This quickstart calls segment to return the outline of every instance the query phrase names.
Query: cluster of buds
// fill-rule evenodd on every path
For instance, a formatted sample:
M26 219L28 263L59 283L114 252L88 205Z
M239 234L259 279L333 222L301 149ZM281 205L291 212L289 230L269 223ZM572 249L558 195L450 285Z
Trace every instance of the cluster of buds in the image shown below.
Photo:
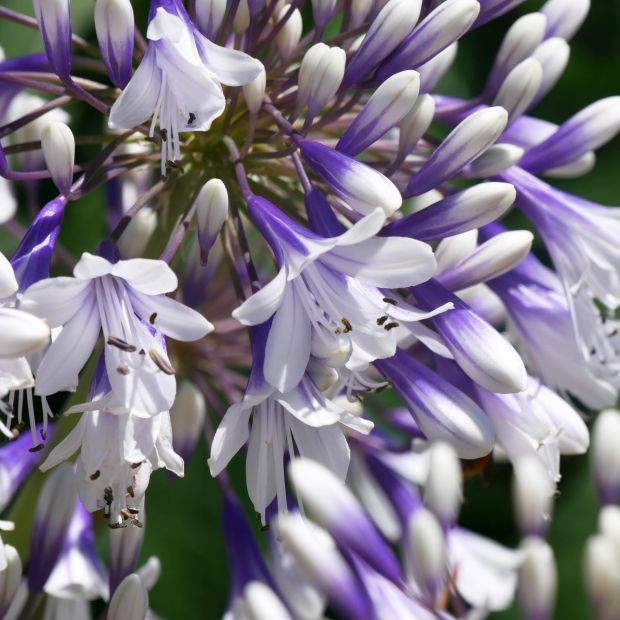
M527 620L552 618L557 584L554 554L546 539L560 475L560 456L586 453L590 437L582 412L614 407L620 387L620 266L618 213L549 185L549 180L585 175L595 163L595 151L620 132L620 97L603 98L556 126L529 113L563 75L571 39L587 15L589 0L541 0L539 11L517 17L498 48L482 93L468 100L441 93L441 81L455 59L460 38L516 8L523 0L207 0L96 1L91 15L96 44L73 33L69 0L34 0L34 17L0 7L0 18L39 31L45 52L0 61L0 173L0 221L19 243L9 258L0 256L0 430L7 440L0 448L0 507L5 509L17 493L36 493L30 474L37 465L46 475L35 513L27 563L13 546L0 544L0 612L16 617L89 618L91 600L104 600L109 620L142 620L150 615L148 593L160 575L157 557L137 568L145 527L146 491L152 472L163 467L180 477L197 444L206 439L210 472L216 478L232 575L227 620L267 620L472 618L508 608L517 597ZM601 531L586 546L586 582L597 617L607 620L618 616L619 519L614 505L620 491L618 412L605 411L596 424L592 464L601 502ZM523 544L514 551L458 525L465 471L484 471L503 458L513 463L515 517ZM65 214L95 204L84 199L101 187L105 190L105 235L92 246L77 238L78 258L60 242ZM245 454L247 491L269 543L266 555L255 540L225 469L238 451ZM97 555L92 513L104 514L109 539L107 567ZM95 133L74 135L66 107L81 104ZM512 208L531 223L525 231L506 227ZM403 408L390 411L381 392L390 387ZM547 265L531 251L535 235L546 247Z

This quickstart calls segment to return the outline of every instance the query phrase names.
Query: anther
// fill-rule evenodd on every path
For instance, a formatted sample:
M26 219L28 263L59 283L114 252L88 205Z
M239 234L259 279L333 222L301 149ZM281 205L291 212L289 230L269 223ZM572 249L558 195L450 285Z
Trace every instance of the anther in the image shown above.
M383 300L384 302L395 306L398 304L397 300L390 298L384 297Z
M149 322L150 324L154 324L157 316L157 312L153 312L149 318Z
M126 490L128 495L132 498L136 497L135 496L135 494L134 489L132 485L129 485Z
M135 463L131 463L130 465L131 469L136 469L140 467L142 463L143 462L137 462Z
M29 452L33 453L38 452L44 449L45 445L46 444L41 443L29 448Z
M387 321L389 317L387 315L383 315L385 316L379 317L376 321L377 325L381 326Z
M341 320L341 321L345 328L344 331L345 334L348 333L352 331L352 327L351 324L348 319L347 319L343 317Z
M89 476L90 480L95 481L93 480L97 480L100 476L101 473L100 470L96 470L94 473Z
M111 487L109 486L105 487L103 496L104 500L108 506L114 501L113 491Z
M196 116L195 114L190 112L187 124L190 125L192 125L195 121L196 120Z
M149 355L151 359L159 369L163 372L168 375L174 375L176 372L174 368L154 349L149 349Z
M168 133L166 128L162 128L160 134L161 132L161 138L163 142L166 142L168 136L167 135Z
M116 369L119 374L125 375L129 375L130 371L129 367L125 364L121 364Z
M386 331L390 331L390 330L395 328L399 326L399 323L397 322L392 322L385 325L384 328Z
M137 350L135 346L130 344L118 337L110 336L107 340L107 344L115 347L125 352L134 352Z

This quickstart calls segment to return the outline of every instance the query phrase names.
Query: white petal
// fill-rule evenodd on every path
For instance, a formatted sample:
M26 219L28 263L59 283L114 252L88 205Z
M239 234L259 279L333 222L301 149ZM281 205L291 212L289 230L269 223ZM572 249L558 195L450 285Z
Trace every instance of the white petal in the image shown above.
M176 289L178 285L178 281L175 274L172 270L164 261L141 258L122 260L112 266L111 275L122 278L128 282L131 287L147 295L158 295L168 293Z
M380 237L366 240L355 245L335 248L330 252L322 257L322 261L331 267L353 277L357 277L370 284L390 288L403 287L418 284L429 279L434 273L437 267L431 248L425 243L412 239L397 237Z
M132 128L147 120L153 113L156 105L160 90L162 78L161 72L155 61L155 50L150 45L148 50L134 75L112 107L110 113L108 124L113 128Z
M11 390L24 389L34 386L34 379L27 361L25 357L10 359L0 359L0 398L2 398Z
M0 358L16 358L33 353L43 348L49 342L50 331L48 326L44 321L33 315L23 311L12 308L0 308Z
M81 447L84 434L85 419L81 419L78 423L61 442L54 447L45 460L40 466L40 471L45 472L71 457Z
M10 182L3 178L0 178L0 225L12 219L17 209L17 202L13 194Z
M226 467L232 458L248 440L249 434L248 422L252 409L244 407L244 403L237 403L229 408L219 425L212 442L210 456L208 460L211 475L215 477Z
M74 277L81 279L91 279L103 276L109 274L113 267L112 263L103 257L84 252L74 268Z
M17 290L18 286L12 266L6 257L0 252L0 299L4 299L14 294Z
M133 308L143 320L148 321L163 333L176 340L183 341L192 341L197 340L205 336L213 330L214 326L199 313L192 309L164 295L156 295L148 296L140 293L132 292L131 296Z
M84 303L76 314L64 327L59 335L47 351L37 371L36 394L45 396L61 390L73 390L77 387L79 380L78 374L90 356L98 338L101 326L94 295L89 298L89 303Z
M20 308L37 316L44 318L52 328L62 326L73 317L93 294L90 281L69 277L57 277L37 282L28 288L20 301Z
M243 304L233 311L232 316L245 325L257 325L262 323L269 319L278 309L282 301L286 287L287 279L286 269L282 267L274 279L261 289L246 300Z
M160 460L167 469L182 478L184 474L184 461L174 450L172 444L172 432L169 413L164 411L160 416L160 422L161 424L156 444L157 453Z
M373 237L380 231L386 219L385 211L381 208L376 208L357 222L349 229L337 238L338 246L352 245Z
M284 394L292 389L301 381L309 361L311 344L311 324L300 301L294 291L294 287L287 287L281 305L274 318L268 337L265 354L264 375L266 380Z
M199 52L206 63L209 70L213 72L221 83L232 86L242 86L250 83L259 75L263 66L261 62L242 52L217 45L206 38L196 30L194 34Z

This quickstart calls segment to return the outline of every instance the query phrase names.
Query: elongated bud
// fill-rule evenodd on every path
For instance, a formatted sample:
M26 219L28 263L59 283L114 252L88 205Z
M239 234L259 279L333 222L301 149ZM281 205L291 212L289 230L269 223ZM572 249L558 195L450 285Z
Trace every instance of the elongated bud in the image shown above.
M203 186L196 200L197 212L198 236L202 263L206 264L209 252L226 220L228 213L228 194L224 183L219 179L212 179Z
M551 168L542 172L541 174L554 178L574 178L585 175L593 169L596 163L596 154L590 151L586 153L574 161L562 166Z
M408 533L413 572L417 583L424 591L430 602L434 602L445 578L447 563L444 534L440 524L435 516L428 510L421 508L413 513L410 519Z
M72 34L71 29L70 0L33 0L33 6L47 57L53 69L63 81L68 81L70 77L72 56L71 51Z
M523 16L514 22L506 34L496 57L495 62L489 77L488 84L491 91L495 92L499 86L513 69L524 60L533 55L535 51L543 40L547 19L542 13L532 13Z
M586 17L590 8L590 0L547 0L541 11L547 18L546 38L553 37L560 37L566 40L570 40L579 29Z
M49 328L44 321L26 312L11 308L0 308L0 319L2 323L2 331L0 335L0 359L10 359L25 356L40 350L49 342L50 334Z
M131 219L117 243L117 246L121 256L125 259L142 257L147 246L151 238L157 227L157 213L152 209L148 207L142 207Z
M285 59L290 56L299 43L303 28L303 23L302 16L299 10L295 9L278 34L276 38L276 44L281 55ZM279 19L282 19L289 11L290 5L286 4L282 8L279 14Z
M620 440L620 412L613 410L607 410L600 413L595 422L592 433L591 466L594 479L600 501L604 504L614 504L620 495L620 452L618 448Z
M242 87L244 97L247 106L251 114L257 114L261 107L265 93L266 87L266 74L263 66L256 78L251 82Z
M0 252L0 300L1 300L13 295L17 291L19 287L11 264L5 256Z
M6 560L6 567L0 573L0 617L4 617L14 598L20 585L22 576L22 563L16 549L9 545L4 545L4 553Z
M122 89L126 86L132 76L132 59L134 43L134 15L130 0L97 0L94 16L97 38L104 63L109 76L113 84Z
M481 10L479 15L474 24L475 29L486 23L487 23L508 12L515 7L523 3L525 0L485 0L481 4Z
M531 538L524 541L523 549L524 556L519 575L518 599L526 620L550 620L553 616L557 587L557 569L552 549L544 540L537 538Z
M438 279L448 290L460 290L495 278L511 270L523 260L532 247L533 235L528 231L508 231L492 238L481 245L472 253L442 273Z
M351 0L351 11L350 24L352 29L354 29L361 25L368 16L373 4L373 0Z
M337 92L343 79L346 60L346 52L340 47L330 47L322 43L317 43L306 52L302 61L299 73L297 100L298 109L308 106L309 116L313 117L332 99Z
M430 158L412 178L405 192L405 197L421 194L437 186L455 175L494 143L506 127L508 116L507 111L500 107L490 107L476 112L470 115L459 124L443 141Z
M236 10L233 22L234 28L237 33L240 34L244 33L249 27L251 18L248 4L248 0L240 0Z
M399 124L399 144L398 151L400 157L405 157L410 154L418 142L427 131L433 119L435 112L435 101L431 95L426 94L419 97L416 101L413 107L401 120Z
M599 513L598 526L601 533L604 534L615 547L620 558L620 507L613 505L607 505L602 507Z
M205 399L201 392L190 381L184 381L179 388L175 402L171 411L171 422L173 433L173 445L176 452L187 462L193 452L202 432L207 411Z
M75 509L77 498L77 491L71 466L65 463L55 468L49 475L46 480L39 496L31 538L30 549L36 549L36 553L31 554L27 575L28 585L31 592L41 592L61 553L69 526Z
M453 64L457 54L458 48L458 43L454 42L441 52L425 63L417 67L421 82L421 93L427 93L433 91L437 85Z
M516 519L522 536L544 536L550 523L553 506L554 485L550 479L545 466L540 459L533 455L527 453L517 461L514 467L513 490L513 498Z
M620 97L615 96L600 100L586 107L560 126L553 135L527 152L521 161L521 166L533 172L537 172L546 168L558 167L575 160L586 152L595 150L616 136L620 129Z
M424 490L424 503L440 521L444 528L451 527L456 521L462 499L462 475L460 463L457 454L449 444L443 442L433 443L430 452L429 471Z
M528 107L534 99L542 82L543 76L543 69L539 62L533 58L528 58L517 65L508 75L502 84L492 104L506 109L508 113L508 122L509 124L521 115Z
M113 595L110 601L107 613L107 620L145 620L149 609L148 594L138 574L132 573L123 580Z
M377 71L376 80L381 81L398 72L407 69L416 68L427 62L461 37L470 27L479 13L480 5L476 0L446 0L428 15L413 31L407 38L381 66Z
M245 608L248 614L248 620L291 620L293 619L280 599L271 588L262 582L258 581L253 581L248 584L244 591Z
M319 32L323 31L332 17L333 16L336 4L336 0L312 0L312 5L313 17L315 26Z
M227 2L224 0L195 0L196 23L201 33L211 40L215 39L225 16Z
M293 460L289 466L289 475L294 486L301 498L305 509L311 514L318 523L329 531L337 541L353 549L373 567L391 580L397 581L401 573L393 553L385 543L357 500L343 482L338 479L332 472L317 462L309 459L299 458Z
M65 194L69 193L73 180L73 176L75 153L75 140L71 129L64 123L57 121L50 121L44 127L41 134L41 146L46 165L54 182L61 193Z
M619 617L620 611L620 563L618 552L613 543L607 536L599 534L589 538L586 542L583 561L584 580L588 596L596 618L611 619Z
M279 516L276 525L276 536L281 540L296 562L304 576L322 593L329 599L334 608L347 618L373 618L373 613L371 604L365 591L347 563L337 549L334 541L328 533L302 518L299 514L285 514Z
M353 209L365 215L371 213L378 207L382 208L388 217L402 206L402 198L396 186L386 177L374 169L318 142L310 141L301 141L300 148L302 155L306 161L319 176L333 189L335 193Z
M508 183L490 182L473 186L442 199L423 209L402 218L386 226L382 231L382 235L408 236L421 240L431 240L454 236L470 230L477 229L501 217L513 203L516 195L514 187Z
M110 591L113 595L121 583L128 575L135 571L138 559L142 546L145 531L145 527L123 527L125 528L110 529L108 543L108 558L109 580ZM140 518L143 524L145 523L145 512L141 509Z
M422 4L421 0L390 0L377 15L370 26L366 35L359 48L347 65L343 85L347 87L358 82L366 76L404 40L414 27L418 19ZM403 67L407 69L411 67Z
M547 40L540 44L533 54L532 57L540 63L543 70L543 78L540 86L531 106L535 105L539 101L553 88L563 73L567 66L570 54L570 47L563 38L555 37Z
M418 96L420 83L419 76L416 71L404 71L393 76L385 81L373 94L363 108L345 131L337 144L336 149L350 156L354 156L372 144L405 117L413 108Z
M463 171L463 175L468 178L489 178L497 175L519 162L523 155L524 149L516 145L505 143L493 145L477 158Z

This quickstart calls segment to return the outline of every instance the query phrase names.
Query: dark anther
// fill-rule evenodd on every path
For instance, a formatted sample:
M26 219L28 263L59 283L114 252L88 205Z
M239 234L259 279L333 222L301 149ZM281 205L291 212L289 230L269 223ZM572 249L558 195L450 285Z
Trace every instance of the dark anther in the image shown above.
M339 328L336 328L334 333L337 335L342 333L342 332L341 328L337 327Z
M34 453L34 452L38 452L44 449L45 445L46 444L41 443L29 448L29 452Z
M125 364L122 364L117 367L117 372L120 374L125 375L129 375L130 371L129 367Z
M161 138L163 142L165 142L167 141L168 133L166 128L162 128L161 131Z
M142 522L138 519L136 517L132 517L131 519L131 523L135 526L141 528L143 528L144 527Z
M196 116L195 114L190 112L187 124L190 125L192 125L195 121L196 120Z
M128 352L134 352L137 350L136 347L119 338L113 336L109 336L107 340L107 344L118 348L123 351Z
M343 317L341 320L341 321L345 328L344 331L345 334L348 333L352 331L352 327L351 324L348 319L347 319Z
M399 323L397 322L392 322L385 325L384 328L386 331L390 331L390 330L399 326Z
M159 369L163 372L168 375L174 375L176 371L169 363L169 362L162 357L155 349L149 349L149 355L152 360Z
M166 163L166 168L169 169L179 170L183 174L184 170L180 163L177 162L172 160L168 160Z
M136 497L135 496L135 494L133 486L129 485L126 490L128 495L132 498Z
M395 306L398 304L397 300L390 298L385 297L384 296L383 301L387 303Z
M103 496L104 500L108 506L112 503L114 499L113 492L112 488L108 486L109 487L105 487Z
M100 476L101 473L100 470L96 470L94 473L89 476L90 480L95 481L93 480L97 480Z
M269 530L270 528L270 524L266 524L261 527L261 531L263 531L264 532Z
M596 354L596 347L592 347L590 351L590 355L592 356Z
M389 317L386 315L384 315L376 320L377 325L381 326L382 325L387 321Z
M129 466L133 469L136 469L140 467L142 463L143 462L135 462L137 463L133 463Z
M157 316L157 312L153 312L149 318L149 322L150 324L154 324Z
M127 526L127 524L123 523L108 523L108 527L111 529L119 529L126 528Z
M145 351L144 349L140 349L139 354L140 355L145 355Z
M47 433L42 427L40 430L40 435L43 441L45 441L47 438Z

